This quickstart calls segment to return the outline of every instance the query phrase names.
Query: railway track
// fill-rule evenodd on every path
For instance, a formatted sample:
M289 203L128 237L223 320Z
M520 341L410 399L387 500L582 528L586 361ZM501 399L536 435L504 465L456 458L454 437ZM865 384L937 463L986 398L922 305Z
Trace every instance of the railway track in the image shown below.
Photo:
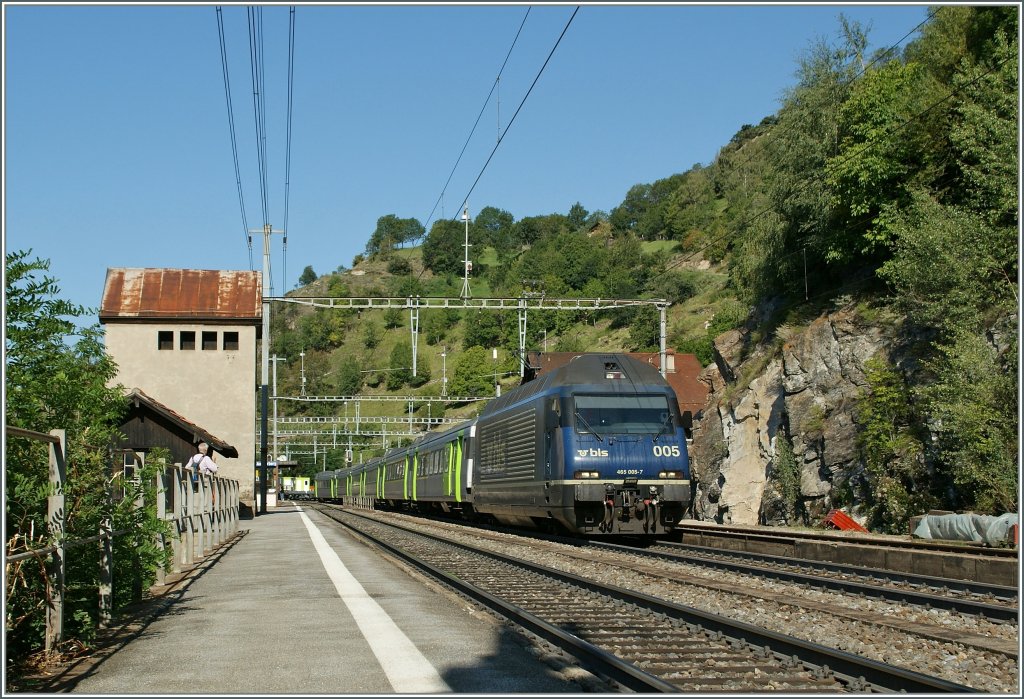
M972 692L966 686L921 674L640 593L600 583L502 554L479 550L400 525L324 507L323 513L423 572L492 609L579 659L581 666L628 689L643 692L757 691L828 692Z
M594 546L612 550L627 551L635 555L704 566L721 570L784 581L804 586L931 608L948 610L998 621L1017 621L1019 614L1018 592L1016 588L964 580L918 575L896 571L788 557L738 552L682 544L660 543L644 549L594 541Z
M686 540L696 534L736 541L757 542L768 545L790 545L794 542L811 542L836 543L837 538L813 532L788 530L784 532L771 532L762 527L757 528L704 524L694 521L687 521L680 524L674 533L676 537ZM988 547L980 544L958 543L918 539L912 540L851 535L838 540L845 544L859 544L874 547L883 547L908 551L925 551L960 554L965 554L994 559L1018 559L1017 549Z

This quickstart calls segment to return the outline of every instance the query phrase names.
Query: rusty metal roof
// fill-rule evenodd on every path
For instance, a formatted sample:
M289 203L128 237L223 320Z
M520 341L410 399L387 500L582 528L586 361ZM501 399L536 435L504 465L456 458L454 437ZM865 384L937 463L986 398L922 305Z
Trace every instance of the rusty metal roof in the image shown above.
M114 319L123 320L213 320L251 323L262 319L262 273L255 271L204 270L152 268L108 268L99 315L100 322Z

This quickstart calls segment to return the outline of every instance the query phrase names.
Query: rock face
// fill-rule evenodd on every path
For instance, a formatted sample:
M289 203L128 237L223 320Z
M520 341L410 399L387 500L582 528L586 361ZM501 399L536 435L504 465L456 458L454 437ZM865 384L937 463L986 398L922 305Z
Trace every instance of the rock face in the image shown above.
M831 507L832 489L860 469L856 446L855 406L866 387L864 362L881 352L888 352L891 342L880 328L859 321L853 307L845 307L820 317L800 332L793 334L782 344L754 346L747 331L731 330L715 339L715 363L704 370L700 379L709 385L709 401L695 429L692 452L695 487L694 517L732 524L776 524L786 522L787 516L776 477L779 439L789 439L800 474L798 513L806 523L817 523Z

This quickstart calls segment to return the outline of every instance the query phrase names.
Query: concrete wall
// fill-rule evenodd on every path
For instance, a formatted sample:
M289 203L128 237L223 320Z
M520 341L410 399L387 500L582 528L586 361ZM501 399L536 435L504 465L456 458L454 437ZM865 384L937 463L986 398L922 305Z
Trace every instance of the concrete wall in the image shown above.
M240 458L215 457L220 474L239 481L241 502L253 503L253 476L256 457L256 326L189 323L121 323L108 320L105 328L107 352L120 367L115 381L129 388L137 388L193 423L236 448ZM183 330L195 332L195 350L180 350L180 334ZM224 332L238 332L238 350L223 350ZM217 333L217 349L202 350L203 331ZM172 349L158 350L159 331L172 332Z

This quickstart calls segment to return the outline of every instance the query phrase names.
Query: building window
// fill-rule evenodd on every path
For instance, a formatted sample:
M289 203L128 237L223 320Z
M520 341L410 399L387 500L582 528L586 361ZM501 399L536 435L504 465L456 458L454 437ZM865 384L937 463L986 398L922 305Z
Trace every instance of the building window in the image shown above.
M233 350L237 351L239 348L239 333L236 331L225 331L223 337L223 350Z
M179 348L182 350L195 350L196 346L196 337L194 331L181 331L180 334Z
M213 331L202 331L202 350L217 350L217 332Z
M173 350L173 331L158 331L158 350Z

